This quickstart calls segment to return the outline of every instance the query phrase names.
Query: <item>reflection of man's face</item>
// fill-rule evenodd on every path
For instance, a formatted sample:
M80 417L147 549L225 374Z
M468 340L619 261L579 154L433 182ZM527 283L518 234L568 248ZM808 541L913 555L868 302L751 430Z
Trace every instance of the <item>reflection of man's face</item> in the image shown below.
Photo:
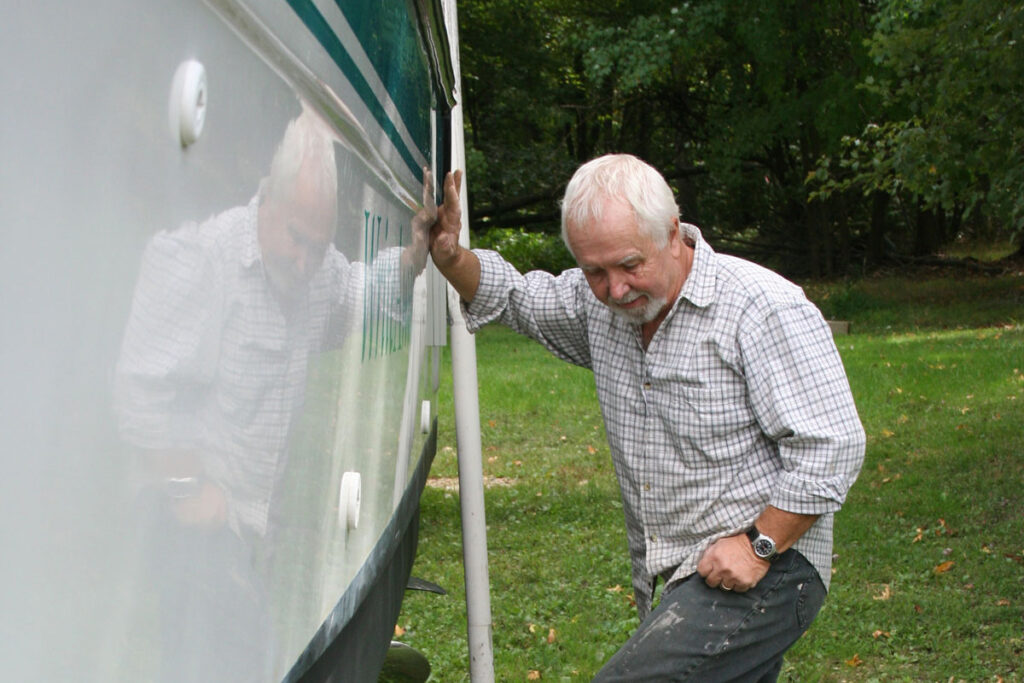
M334 236L335 216L333 197L324 196L320 183L309 182L308 167L304 166L293 184L267 196L260 208L258 235L265 271L272 287L277 293L289 298L299 294L322 264L324 255Z

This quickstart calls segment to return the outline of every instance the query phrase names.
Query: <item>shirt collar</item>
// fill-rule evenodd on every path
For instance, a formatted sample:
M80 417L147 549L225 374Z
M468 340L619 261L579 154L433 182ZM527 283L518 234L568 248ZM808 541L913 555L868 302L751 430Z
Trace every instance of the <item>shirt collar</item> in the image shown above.
M694 256L690 271L676 300L684 298L697 307L703 308L714 302L716 291L717 269L717 258L715 252L703 238L699 228L691 224L681 222L680 227L683 238L692 240L695 245Z

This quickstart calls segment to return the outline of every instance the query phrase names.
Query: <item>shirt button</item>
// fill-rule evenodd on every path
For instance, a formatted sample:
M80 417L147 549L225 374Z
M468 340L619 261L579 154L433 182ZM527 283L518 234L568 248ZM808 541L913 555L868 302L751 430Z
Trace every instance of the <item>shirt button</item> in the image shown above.
M658 540L656 535L652 534L650 538L651 543L657 543L657 539Z
M645 382L644 385L643 384L645 390L650 390L651 388L651 382L647 381L649 382Z
M651 490L651 486L649 483L645 483L647 484L644 484L644 489L645 491L649 491Z

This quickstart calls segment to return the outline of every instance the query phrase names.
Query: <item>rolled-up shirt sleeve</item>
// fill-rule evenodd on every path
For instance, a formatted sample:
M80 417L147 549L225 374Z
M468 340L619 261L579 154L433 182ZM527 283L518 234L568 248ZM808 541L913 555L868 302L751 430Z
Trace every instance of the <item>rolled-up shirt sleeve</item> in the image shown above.
M474 250L481 264L481 279L473 301L462 306L468 329L473 333L488 323L498 321L516 331L537 341L562 360L590 368L591 358L587 331L585 298L593 297L579 269L571 269L557 276L541 271L532 271L523 275L494 251Z
M827 514L840 508L862 465L865 447L865 436L843 366L828 326L817 309L808 302L777 307L741 341L753 410L765 434L777 443L782 469L772 493L770 504L780 509L799 514Z

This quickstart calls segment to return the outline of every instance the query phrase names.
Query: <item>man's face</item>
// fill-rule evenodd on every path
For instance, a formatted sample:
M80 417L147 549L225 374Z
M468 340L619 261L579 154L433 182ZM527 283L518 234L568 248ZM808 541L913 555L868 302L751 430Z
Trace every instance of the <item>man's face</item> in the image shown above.
M654 320L667 312L682 287L683 274L679 259L681 247L677 228L673 232L665 248L658 248L652 240L640 231L631 207L621 200L609 199L604 205L601 219L581 228L569 223L567 233L571 249L595 296L615 313L635 324L643 324Z
M259 241L265 270L272 287L280 294L289 297L299 294L322 264L325 252L333 239L335 218L330 198L319 196L313 184L303 182L301 175L293 187L289 197L268 197L260 208L259 229Z

